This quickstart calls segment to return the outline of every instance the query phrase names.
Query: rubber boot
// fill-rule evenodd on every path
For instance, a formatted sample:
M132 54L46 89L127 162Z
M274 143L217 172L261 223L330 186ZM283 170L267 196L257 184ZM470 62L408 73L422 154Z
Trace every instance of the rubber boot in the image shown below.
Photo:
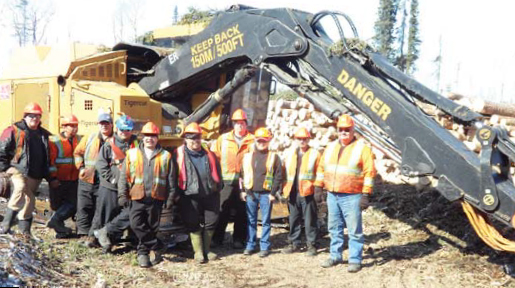
M204 230L203 233L203 246L204 258L210 261L213 261L218 259L218 255L216 253L212 252L210 252L210 246L211 242L214 232L213 230Z
M29 218L31 219L21 220L19 220L18 227L20 231L21 234L31 236L31 229L33 218Z
M152 263L151 265L150 259L148 254L142 255L144 254L141 254L137 256L138 265L142 268L147 268L151 267Z
M7 234L11 232L11 227L12 227L17 214L18 214L18 211L15 211L11 209L7 208L2 222L0 225L0 234Z
M203 247L203 242L201 230L196 232L194 232L190 233L190 237L192 245L194 252L194 257L195 261L197 264L201 264L206 263L204 256Z
M67 217L68 219L68 214L70 209L69 206L71 205L63 204L57 210L51 218L47 223L46 226L55 230L56 233L62 235L68 235L72 233L72 229L65 226L64 221Z

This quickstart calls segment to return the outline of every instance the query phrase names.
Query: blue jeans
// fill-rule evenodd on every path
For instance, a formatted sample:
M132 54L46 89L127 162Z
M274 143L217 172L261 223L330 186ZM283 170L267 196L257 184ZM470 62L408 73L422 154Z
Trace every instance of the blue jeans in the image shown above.
M254 250L256 245L257 237L257 231L258 209L262 210L261 211L262 233L260 241L260 250L262 251L269 250L271 245L269 238L270 238L271 226L271 218L272 204L269 200L269 193L254 193L255 198L247 194L246 200L247 224L247 239L246 250Z
M364 240L362 225L362 213L359 205L362 194L337 193L329 192L327 194L328 218L328 228L331 240L330 243L330 256L333 260L342 261L342 256L344 240L344 228L347 228L349 241L349 258L348 263L357 264L361 264Z

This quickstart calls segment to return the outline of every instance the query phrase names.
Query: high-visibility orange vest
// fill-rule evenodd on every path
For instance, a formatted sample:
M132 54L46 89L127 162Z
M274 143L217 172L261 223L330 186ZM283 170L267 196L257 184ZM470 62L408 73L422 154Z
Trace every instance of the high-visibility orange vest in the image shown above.
M108 140L109 142L111 147L112 153L112 165L116 165L120 168L126 156L126 153L121 150L118 146L116 146L114 137L112 137ZM139 142L136 138L129 144L129 149L136 148L139 146Z
M253 187L254 183L254 173L253 169L252 162L254 151L251 151L244 154L242 167L243 171L243 184L246 189L251 190L256 190L257 192L258 187ZM266 171L265 180L262 188L267 191L271 191L273 183L274 175L274 168L276 156L276 153L269 151L268 154L266 164Z
M65 137L61 135L53 135L49 137L50 147L50 163L51 163L49 168L51 177L54 177L61 181L76 181L78 178L79 171L75 165L74 161L73 152L76 147L78 142L77 137L72 138L72 143Z
M352 141L348 146L342 146L338 140L329 144L325 150L321 158L321 162L318 166L315 186L322 187L331 192L344 193L372 193L376 172L374 164L374 158L371 147L362 139Z
M320 157L320 153L316 149L310 148L302 155L300 168L298 174L299 194L304 197L314 194L314 184L316 177L317 166L319 165ZM290 195L294 182L297 170L298 149L291 149L285 156L284 161L284 165L287 177L286 181L283 187L283 193L284 197L288 197Z
M232 182L236 180L240 177L240 165L243 155L251 149L251 145L254 141L254 135L248 133L242 140L241 145L239 148L234 135L234 130L229 132L225 133L218 138L213 148L213 152L215 153L217 157L220 161L222 177L224 181Z
M90 134L87 138L83 137L74 152L74 158L77 169L81 168L84 163L85 174L80 180L90 183L94 183L95 169L95 164L99 153L101 140L99 138L100 136L98 132Z
M23 147L25 138L25 131L21 129L19 129L16 125L12 125L15 137L15 153L13 159L10 161L13 163L18 163L18 162L21 157L23 151Z
M138 148L133 148L128 150L126 154L127 156L125 160L127 180L131 187L129 193L131 200L139 200L145 198L144 181L144 165L143 152ZM166 200L167 194L166 188L167 178L170 172L170 162L172 158L171 153L163 149L154 157L153 178L151 196L152 198L163 201ZM169 185L173 185L173 183L169 183Z
M177 150L177 154L178 174L178 187L182 190L186 190L187 186L187 175L185 157L185 145L181 145ZM202 145L202 149L207 153L211 174L212 179L217 183L220 183L220 176L218 175L218 171L216 165L215 154L206 147L207 146Z

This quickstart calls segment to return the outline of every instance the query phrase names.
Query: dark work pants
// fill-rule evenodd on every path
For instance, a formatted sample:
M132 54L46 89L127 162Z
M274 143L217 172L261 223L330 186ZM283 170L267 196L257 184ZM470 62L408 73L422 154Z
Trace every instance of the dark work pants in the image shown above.
M98 195L99 182L92 184L79 180L78 186L77 199L77 212L76 216L77 220L77 235L86 235L93 236L93 232L91 229L92 222L95 212L96 202Z
M105 225L108 235L113 236L117 238L121 237L123 233L125 230L130 228L130 207L124 207L118 215L112 220Z
M77 203L77 197L78 181L60 181L60 186L56 189L49 189L50 206L53 211L57 211L63 204L68 203L67 205L73 206L73 214L75 214Z
M292 191L288 199L289 217L289 221L290 229L288 237L289 242L296 246L300 246L301 242L302 220L304 220L305 234L308 246L315 246L317 234L317 207L313 195L303 197L299 195L298 191Z
M195 232L200 230L203 228L207 230L214 230L217 224L220 206L220 197L218 193L216 193L203 197L199 197L196 195L181 196L179 204L182 218L189 232Z
M120 213L121 209L118 204L118 198L117 191L108 188L103 186L99 186L98 195L94 217L92 222L92 226L91 230L96 230L100 229L113 219Z
M220 212L218 221L213 238L215 242L223 243L225 232L228 224L231 212L234 209L236 213L234 220L233 242L238 241L244 242L247 234L247 219L245 202L240 199L240 190L238 185L230 185L233 183L225 183L224 187L220 194L221 211Z
M163 244L156 236L158 231L163 202L146 196L143 200L135 200L130 202L130 226L134 233L138 239L137 254L140 255L148 255L151 250L155 251L163 248Z

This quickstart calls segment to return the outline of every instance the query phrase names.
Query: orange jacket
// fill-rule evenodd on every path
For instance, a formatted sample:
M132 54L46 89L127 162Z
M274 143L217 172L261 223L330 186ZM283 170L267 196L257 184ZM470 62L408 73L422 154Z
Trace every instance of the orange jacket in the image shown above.
M294 182L296 174L298 175L297 180L300 196L304 196L314 195L314 183L316 178L316 174L320 159L320 153L316 149L310 148L302 155L300 169L297 174L297 170L298 149L292 149L285 155L284 162L284 166L287 177L283 187L283 193L284 197L288 197L290 195Z
M331 192L344 193L372 193L374 178L376 174L376 170L374 164L374 158L371 147L362 139L352 141L348 146L342 146L338 140L329 144L322 155L320 165L318 166L315 186L322 187Z
M50 173L51 177L54 177L61 181L76 181L78 178L79 171L75 165L73 152L77 146L77 137L72 138L72 143L66 138L62 134L58 135L53 135L49 137L50 143L49 147L50 153Z
M99 151L101 147L101 134L98 132L90 134L88 137L83 137L78 145L75 149L73 155L74 153L75 164L78 169L85 168L85 173L83 177L79 176L80 180L90 183L94 183L94 177L96 172L95 165Z
M222 175L222 179L225 181L232 182L237 180L240 176L240 171L241 169L240 164L244 154L250 150L254 141L254 136L250 132L243 138L240 148L235 140L234 131L230 131L221 135L217 140L212 148L212 150L220 161Z

